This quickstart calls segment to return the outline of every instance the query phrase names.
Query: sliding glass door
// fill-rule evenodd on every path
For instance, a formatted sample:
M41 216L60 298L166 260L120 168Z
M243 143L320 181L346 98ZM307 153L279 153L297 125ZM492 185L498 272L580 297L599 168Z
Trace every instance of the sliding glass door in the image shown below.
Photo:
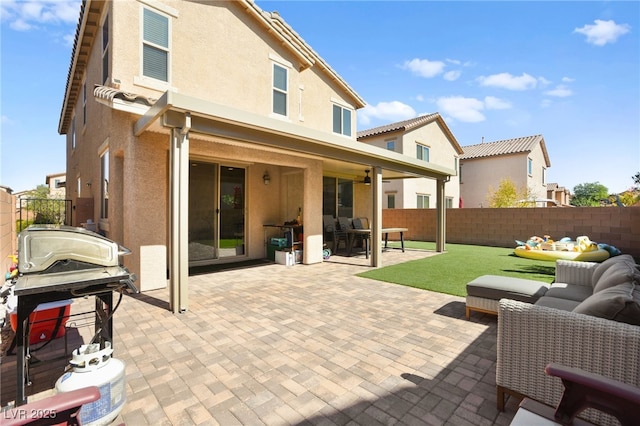
M217 164L197 161L191 161L189 183L189 264L202 264L211 263L221 258L240 256L244 256L244 217L245 195L245 169Z

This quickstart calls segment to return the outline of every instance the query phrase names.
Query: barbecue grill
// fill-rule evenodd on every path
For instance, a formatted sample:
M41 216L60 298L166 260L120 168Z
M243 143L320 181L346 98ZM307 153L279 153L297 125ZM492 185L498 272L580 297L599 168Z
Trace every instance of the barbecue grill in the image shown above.
M39 225L30 227L18 234L18 268L20 272L13 292L18 298L16 339L17 361L17 388L16 405L26 404L25 386L28 382L26 367L28 351L27 336L29 315L39 304L87 296L96 296L95 325L96 335L103 349L106 341L111 341L113 328L113 291L138 293L138 290L134 284L136 277L121 265L121 256L131 253L130 251L105 237L82 228L66 226Z

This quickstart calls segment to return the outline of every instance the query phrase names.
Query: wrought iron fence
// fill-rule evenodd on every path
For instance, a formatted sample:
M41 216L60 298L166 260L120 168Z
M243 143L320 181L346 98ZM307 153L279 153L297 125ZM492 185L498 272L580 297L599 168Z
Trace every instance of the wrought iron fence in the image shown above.
M17 233L33 224L72 225L72 201L64 199L48 199L26 198L18 198L18 216Z

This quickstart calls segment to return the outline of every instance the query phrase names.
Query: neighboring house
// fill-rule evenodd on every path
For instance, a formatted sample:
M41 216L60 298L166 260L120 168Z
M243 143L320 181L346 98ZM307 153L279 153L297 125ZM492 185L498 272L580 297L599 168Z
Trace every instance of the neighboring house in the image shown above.
M457 171L459 156L464 152L439 113L434 113L362 131L357 134L358 141L415 158L426 163L450 168ZM436 200L437 182L432 179L419 178L407 179L388 180L383 182L383 208L397 208L401 209L416 208L436 208ZM459 207L459 180L457 176L452 176L445 186L445 208Z
M264 225L283 224L300 215L305 227L299 235L305 264L322 262L323 240L322 214L370 217L372 233L372 266L381 265L381 179L421 176L437 180L441 190L455 170L359 143L355 138L356 110L366 105L358 95L277 13L263 12L253 1L86 1L82 3L58 130L67 136L67 156L68 198L73 199L76 225L92 219L102 233L133 251L124 264L139 277L141 290L165 287L169 278L171 309L176 312L188 309L188 271L191 266L265 258L267 254L266 240L274 228ZM437 250L444 250L444 209L438 216ZM371 186L362 184L366 170L370 170Z
M556 183L548 183L547 186L547 199L555 200L558 206L569 206L571 201L571 193L567 188L560 186Z
M530 136L478 144L463 147L464 153L460 158L460 191L464 207L474 208L479 207L489 207L489 196L491 192L497 190L502 180L509 179L515 184L517 189L528 192L529 199L547 199L546 173L551 164L542 135Z
M66 173L58 173L56 174L51 174L46 176L46 184L49 189L49 198L65 199L66 191Z

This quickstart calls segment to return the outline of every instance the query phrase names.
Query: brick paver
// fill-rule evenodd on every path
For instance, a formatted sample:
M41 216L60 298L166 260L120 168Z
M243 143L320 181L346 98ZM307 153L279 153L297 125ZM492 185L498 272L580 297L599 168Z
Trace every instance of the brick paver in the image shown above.
M508 425L517 410L511 402L504 414L495 409L496 317L475 315L470 322L465 319L463 298L360 278L354 274L368 269L364 257L332 257L327 263L289 267L271 264L189 277L189 310L181 315L168 312L168 290L156 290L123 299L114 317L114 356L126 363L128 400L117 420L132 425L152 424L195 425L288 425L292 424L329 425L431 425ZM392 250L382 254L385 265L434 255L429 252Z

